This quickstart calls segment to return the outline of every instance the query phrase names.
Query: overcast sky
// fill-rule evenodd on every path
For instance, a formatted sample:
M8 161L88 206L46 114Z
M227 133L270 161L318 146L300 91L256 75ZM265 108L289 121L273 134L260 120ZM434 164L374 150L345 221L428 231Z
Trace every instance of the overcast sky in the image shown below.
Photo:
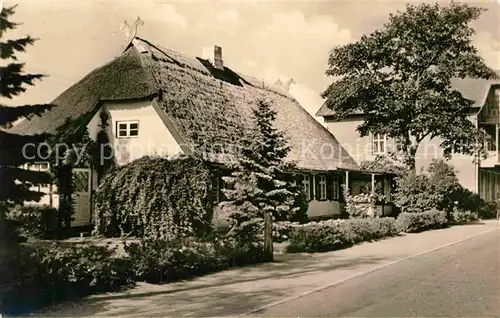
M71 85L97 67L106 63L115 57L126 38L119 28L125 19L130 23L139 15L145 24L139 27L138 36L160 45L194 56L201 56L203 46L216 44L222 47L224 63L234 70L273 82L279 77L284 80L293 77L297 84L291 87L291 92L310 113L314 114L323 103L319 95L331 80L324 75L327 65L328 51L335 46L357 40L362 34L372 32L387 21L389 13L404 9L406 1L280 1L160 1L146 0L140 1L120 0L116 1L80 0L53 1L33 0L4 0L4 6L20 4L12 20L23 23L16 31L5 34L5 39L29 34L40 39L24 54L19 56L20 60L26 62L26 71L44 73L50 75L21 96L6 103L16 104L50 102ZM489 9L473 25L477 32L475 43L489 66L500 70L500 8L499 1L471 1L471 4Z

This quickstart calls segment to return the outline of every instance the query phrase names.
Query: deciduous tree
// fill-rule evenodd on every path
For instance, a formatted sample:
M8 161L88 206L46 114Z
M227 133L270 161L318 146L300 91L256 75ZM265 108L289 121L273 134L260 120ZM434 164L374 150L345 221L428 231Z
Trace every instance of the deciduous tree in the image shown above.
M408 5L405 11L390 15L389 21L380 29L368 35L364 35L357 42L333 48L328 63L327 75L340 77L322 93L328 107L334 110L338 119L360 112L365 115L363 123L357 129L363 137L371 132L384 134L398 139L405 164L411 169L415 169L415 157L419 144L426 138L440 138L445 155L449 157L454 152L469 154L477 154L480 136L474 125L467 117L474 102L466 98L451 86L452 79L465 77L489 79L497 75L486 65L471 42L471 38L475 31L469 26L470 22L479 18L484 9L470 6L466 4L453 2L445 6L433 4Z

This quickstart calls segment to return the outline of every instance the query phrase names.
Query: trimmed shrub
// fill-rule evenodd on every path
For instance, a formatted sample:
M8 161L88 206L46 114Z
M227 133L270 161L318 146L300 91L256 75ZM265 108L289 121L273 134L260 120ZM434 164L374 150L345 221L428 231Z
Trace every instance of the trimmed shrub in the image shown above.
M399 231L409 233L419 232L434 229L444 228L448 222L446 212L441 211L433 209L425 212L417 213L402 213L398 216L397 221L397 227Z
M203 161L194 158L172 159L144 157L126 165L117 168L108 173L96 191L95 220L95 233L109 237L125 236L148 237L166 240L186 236L203 236L212 231L211 225L213 214L213 207L211 195L212 184L210 166Z
M16 228L21 236L28 238L29 237L44 239L51 239L56 237L58 229L57 218L57 214L58 212L56 208L46 205L27 205L23 206L17 206L8 212L8 218L16 224Z
M287 248L289 252L318 252L335 250L350 246L364 241L368 241L380 239L386 237L397 235L396 219L392 218L369 218L365 219L332 220L323 222L314 222L303 225L297 226L290 236L290 244Z
M122 259L113 258L114 251L104 247L81 245L52 243L54 244L43 244L33 247L23 247L22 252L19 256L17 270L14 274L14 283L9 286L4 293L0 294L4 312L10 314L23 314L60 301L83 297L88 295L102 292L115 291L123 286L131 284L133 276L130 270L130 264Z
M398 233L396 225L396 219L388 217L386 218L361 219L349 220L345 223L347 229L346 233L351 233L352 237L351 239L351 243L354 244L366 241L370 241L396 235Z
M171 241L159 240L143 240L139 243L135 243L126 245L125 250L128 254L127 259L132 265L132 269L138 280L145 281L149 283L164 283L201 275L221 270L232 267L260 263L264 258L262 246L255 246L248 250L236 250L234 242L227 240L217 238L211 241L200 241L198 242L191 238L185 238Z
M300 224L296 222L284 221L276 221L278 222L273 222L273 242L280 243L287 241L290 237L291 233L296 227L300 226Z

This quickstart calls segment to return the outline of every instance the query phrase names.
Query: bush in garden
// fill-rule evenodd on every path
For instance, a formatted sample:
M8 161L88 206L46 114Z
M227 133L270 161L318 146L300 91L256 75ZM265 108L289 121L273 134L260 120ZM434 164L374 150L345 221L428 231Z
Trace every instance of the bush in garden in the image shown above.
M478 216L482 219L489 219L496 218L497 216L497 209L499 209L499 204L496 202L485 202L483 199L482 202L478 205L479 207L477 210Z
M166 239L185 236L203 236L210 232L213 212L211 193L212 186L210 168L205 162L194 158L172 159L144 157L126 165L116 168L107 174L97 189L95 199L95 233L108 237L125 236L149 237Z
M402 213L398 216L397 221L397 227L399 231L408 233L419 232L432 229L437 229L446 227L448 221L446 212L441 211L434 209L425 212L415 213Z
M395 218L369 218L365 219L359 219L337 220L318 222L314 222L303 225L297 226L290 236L290 244L287 248L289 252L319 252L339 249L365 241L370 241L396 235L398 231L397 230Z
M468 223L473 221L477 221L479 217L477 213L469 211L467 211L456 209L451 215L451 222L456 223Z
M396 178L396 187L394 195L394 204L401 209L401 213L418 213L426 211L430 209L435 209L447 212L447 216L451 214L457 205L463 209L473 211L478 208L478 204L481 200L478 196L461 186L458 181L453 167L442 160L433 160L429 166L426 174L422 173L418 174L411 172Z
M276 221L278 222L273 222L273 242L280 243L287 241L290 237L292 231L299 226L300 226L300 223L296 222L284 221Z
M262 248L257 248L253 250L245 250L237 249L236 244L229 240L222 238L216 238L210 241L197 241L192 238L185 238L171 241L161 240L142 240L138 243L133 243L126 246L127 257L138 280L142 280L151 283L164 283L217 271L236 266L241 266L261 262L263 258Z
M102 292L114 291L124 286L131 284L132 274L129 263L122 259L113 258L114 251L105 247L85 245L51 243L53 244L42 244L32 247L24 247L18 259L18 268L13 277L15 282L4 292L0 294L4 312L12 314L22 314L61 301Z
M295 229L290 238L290 243L287 247L287 252L319 252L338 249L348 244L343 239L344 236L340 227L334 227L326 225L316 224L314 225L306 225Z
M45 239L56 238L58 229L57 218L57 209L47 205L26 205L24 206L17 206L9 211L8 218L14 222L17 226L16 227L22 237L31 237Z
M346 233L350 234L351 242L354 244L359 243L365 241L370 241L396 235L398 233L396 225L396 219L388 217L386 218L360 219L349 220L343 224L346 229Z
M343 186L343 193L346 205L346 212L350 218L363 218L369 216L370 212L375 210L375 202L370 194L351 195L347 189Z

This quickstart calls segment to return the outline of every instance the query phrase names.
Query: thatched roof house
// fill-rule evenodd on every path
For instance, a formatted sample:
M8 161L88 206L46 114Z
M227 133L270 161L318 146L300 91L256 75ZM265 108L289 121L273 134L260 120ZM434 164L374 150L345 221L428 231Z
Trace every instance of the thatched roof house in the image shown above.
M301 182L309 204L308 215L312 217L328 215L339 215L343 209L341 184L356 188L358 183L371 185L372 192L379 182L385 194L390 195L390 177L379 173L360 172L356 162L332 134L306 111L288 92L284 83L265 84L262 80L238 73L224 65L221 47L214 46L202 57L191 57L153 44L143 39L131 36L118 57L107 64L94 70L55 99L53 103L58 105L42 116L23 121L11 129L18 133L31 134L43 132L54 133L69 120L77 121L81 126L85 126L96 136L100 109L109 112L111 122L107 129L111 143L128 149L153 141L167 141L175 146L167 155L201 153L213 163L225 165L234 159L233 150L238 150L241 138L252 125L251 112L259 100L265 99L272 104L277 113L275 126L284 133L289 142L290 151L286 160L297 164L297 181ZM78 185L73 226L86 226L91 224L91 198L98 181L92 168L74 168L73 173ZM381 214L392 213L388 205L378 207ZM57 195L50 192L48 201L57 205ZM220 189L221 181L217 181L216 189ZM131 160L119 161L115 155L115 159L120 164ZM125 136L120 135L125 128ZM139 121L142 128L139 134Z
M182 149L203 149L207 151L215 152L214 145L227 149L238 143L238 139L250 125L250 112L257 99L264 98L268 100L276 107L277 113L276 127L284 131L292 147L287 160L294 161L301 169L325 171L341 168L357 168L357 164L331 133L320 124L283 89L276 85L266 85L261 80L240 74L223 65L221 54L213 60L189 56L152 44L144 39L136 38L124 49L122 54L107 64L93 71L53 100L57 106L39 118L23 121L12 129L19 133L53 132L69 118L73 119L86 116L90 119L100 106L100 101L118 101L148 98L153 99L172 123L177 135L187 146ZM216 155L216 161L223 163L225 159ZM216 49L215 54L222 53Z

